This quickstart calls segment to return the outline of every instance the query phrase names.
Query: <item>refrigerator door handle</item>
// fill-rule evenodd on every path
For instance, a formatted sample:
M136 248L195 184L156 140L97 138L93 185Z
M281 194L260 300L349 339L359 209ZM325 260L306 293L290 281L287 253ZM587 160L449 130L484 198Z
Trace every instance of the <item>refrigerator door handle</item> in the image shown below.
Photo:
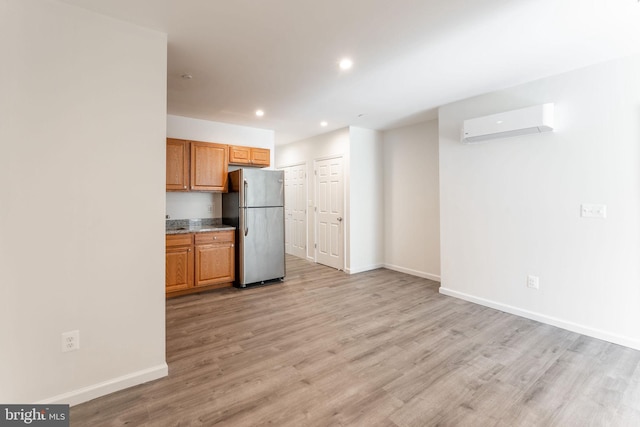
M245 224L244 236L247 236L249 232L248 224L248 220L247 216L248 212L247 208L243 208L244 214L244 226Z
M248 186L248 182L245 178L244 181L244 186L243 203L243 207L247 208L247 202Z

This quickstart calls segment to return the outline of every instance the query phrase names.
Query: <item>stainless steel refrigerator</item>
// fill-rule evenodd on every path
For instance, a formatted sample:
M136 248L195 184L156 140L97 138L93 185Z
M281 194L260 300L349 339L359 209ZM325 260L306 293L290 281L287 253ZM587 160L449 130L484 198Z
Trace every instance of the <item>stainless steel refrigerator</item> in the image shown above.
M236 286L243 287L252 284L258 284L277 279L283 279L285 275L284 199L284 171L247 168L229 172L229 192L223 194L222 203L223 223L236 226Z

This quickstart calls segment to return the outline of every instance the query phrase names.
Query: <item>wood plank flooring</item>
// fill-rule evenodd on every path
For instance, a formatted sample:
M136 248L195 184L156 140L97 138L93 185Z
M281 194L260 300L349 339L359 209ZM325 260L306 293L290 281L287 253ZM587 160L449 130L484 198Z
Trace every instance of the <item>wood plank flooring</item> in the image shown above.
M383 269L351 275L288 256L286 282L248 290L227 289L167 300L167 355L169 377L118 392L71 408L71 426L392 426L640 426L640 352L438 294L438 283Z

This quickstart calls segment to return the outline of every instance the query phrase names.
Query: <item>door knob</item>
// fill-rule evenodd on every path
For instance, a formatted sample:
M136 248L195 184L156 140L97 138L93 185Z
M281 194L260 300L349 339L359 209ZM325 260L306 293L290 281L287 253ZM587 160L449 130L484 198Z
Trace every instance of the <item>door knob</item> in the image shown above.
M340 222L342 222L343 218L342 217L338 217L337 220Z

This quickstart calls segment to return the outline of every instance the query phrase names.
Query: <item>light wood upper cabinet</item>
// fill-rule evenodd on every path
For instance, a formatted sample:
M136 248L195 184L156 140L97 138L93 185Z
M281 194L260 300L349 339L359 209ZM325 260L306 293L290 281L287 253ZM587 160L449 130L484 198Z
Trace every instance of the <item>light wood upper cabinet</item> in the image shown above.
M229 146L229 164L238 164L247 165L251 164L251 148L242 146Z
M248 165L262 167L268 167L270 164L270 149L241 146L229 146L229 164L238 165Z
M174 139L168 138L166 146L166 191L189 191L189 142L184 140Z
M270 167L270 149L241 146L231 146L214 143L167 138L166 153L166 191L196 191L227 192L228 165L245 165L259 167Z
M204 191L227 191L228 159L228 146L220 144L200 142L191 142L190 189Z
M251 162L253 165L260 166L268 167L270 164L270 149L255 148L251 148Z

